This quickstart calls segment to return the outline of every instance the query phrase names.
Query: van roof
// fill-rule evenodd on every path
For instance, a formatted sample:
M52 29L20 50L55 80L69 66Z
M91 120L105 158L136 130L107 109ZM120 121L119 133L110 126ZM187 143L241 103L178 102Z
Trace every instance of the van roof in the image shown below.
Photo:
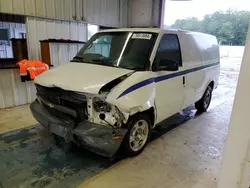
M117 29L114 29L102 30L98 32L145 32L162 33L171 33L176 34L180 33L193 34L197 34L195 35L199 34L210 35L208 34L202 33L185 30L175 29L169 29L153 28L121 28Z

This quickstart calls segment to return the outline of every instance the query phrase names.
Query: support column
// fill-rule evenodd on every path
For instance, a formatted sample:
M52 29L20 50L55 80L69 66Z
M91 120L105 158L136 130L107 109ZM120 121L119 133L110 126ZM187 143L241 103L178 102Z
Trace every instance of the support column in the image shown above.
M128 27L159 27L163 26L163 21L164 17L164 13L165 5L165 0L129 0L128 3Z
M161 5L160 6L161 8L160 15L161 13L160 17L160 21L159 19L160 23L160 28L163 28L164 26L164 22L165 12L165 8L166 0L161 0Z
M246 44L242 63L235 97L227 139L226 144L224 151L220 177L218 184L218 188L249 188L249 179L250 181L249 173L250 165L249 161L250 141L250 123L249 119L250 115L250 24L249 28Z

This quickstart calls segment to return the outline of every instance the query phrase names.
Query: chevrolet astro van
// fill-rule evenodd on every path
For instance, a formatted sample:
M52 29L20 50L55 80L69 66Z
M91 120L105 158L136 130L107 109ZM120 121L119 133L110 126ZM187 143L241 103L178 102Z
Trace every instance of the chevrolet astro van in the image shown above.
M92 36L69 63L50 70L38 76L35 80L37 92L37 98L30 106L33 115L37 121L55 135L64 138L66 142L73 142L103 156L112 157L119 149L124 155L133 156L140 154L145 147L150 137L151 130L155 128L159 123L194 103L196 108L200 112L206 111L210 103L213 90L217 87L220 71L220 61L219 48L216 37L207 34L178 30L166 30L154 28L131 28L129 29L117 29L101 31Z

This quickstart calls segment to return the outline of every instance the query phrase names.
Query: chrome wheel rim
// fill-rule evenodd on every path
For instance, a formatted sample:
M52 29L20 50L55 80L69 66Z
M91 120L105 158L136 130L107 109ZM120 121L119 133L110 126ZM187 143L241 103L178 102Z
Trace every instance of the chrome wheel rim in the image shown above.
M204 99L204 108L207 109L210 103L211 99L211 89L210 88L206 91Z
M129 144L131 149L136 152L143 148L143 147L146 143L148 138L149 129L148 124L145 120L140 120L136 123L135 123L130 133Z

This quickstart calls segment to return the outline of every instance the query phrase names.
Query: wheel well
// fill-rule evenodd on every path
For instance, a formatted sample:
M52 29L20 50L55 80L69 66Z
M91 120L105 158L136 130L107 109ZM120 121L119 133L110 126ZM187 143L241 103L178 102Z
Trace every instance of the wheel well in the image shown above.
M146 114L148 116L151 123L152 128L154 126L155 118L155 111L153 107L152 107L147 110L140 112L138 112L129 117L129 119L132 118L137 115L141 113Z
M214 88L214 81L211 81L209 85L210 86L211 86L213 90Z
M154 126L155 118L155 112L153 107L152 107L147 110L140 113L146 113L148 116L150 120L152 128Z

